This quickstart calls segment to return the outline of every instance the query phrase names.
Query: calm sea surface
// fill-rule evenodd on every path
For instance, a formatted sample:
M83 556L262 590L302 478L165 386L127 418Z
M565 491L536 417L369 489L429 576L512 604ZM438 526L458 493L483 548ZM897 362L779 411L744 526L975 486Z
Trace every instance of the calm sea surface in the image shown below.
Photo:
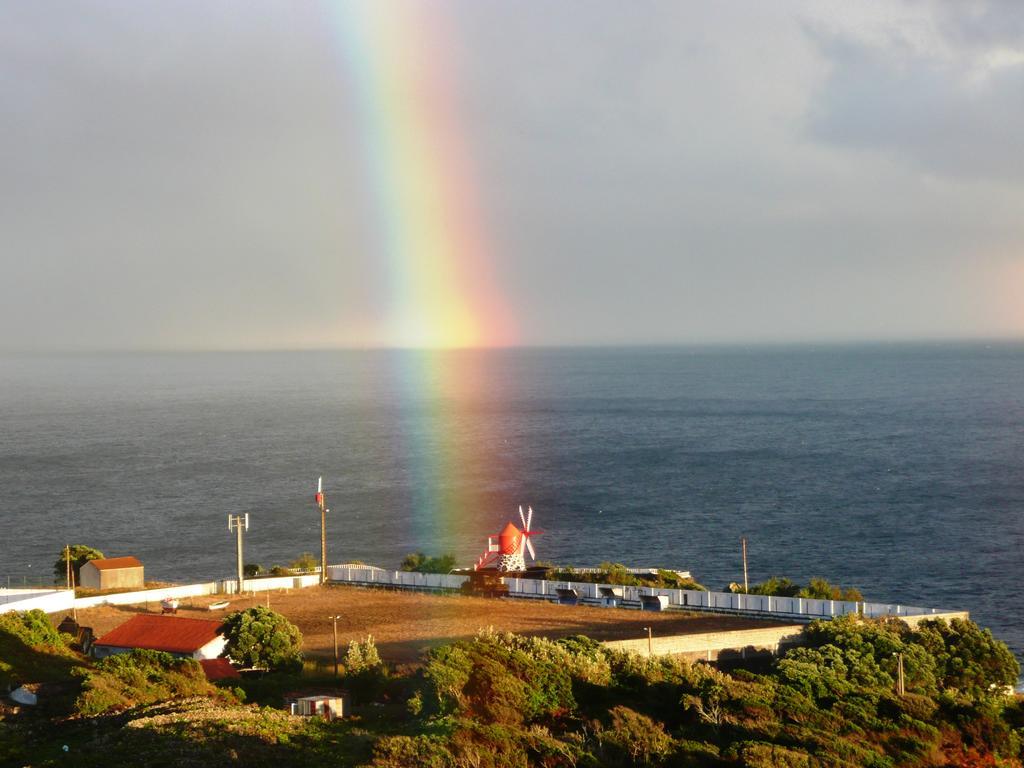
M89 543L111 556L133 554L143 559L149 579L194 580L229 576L234 570L234 542L225 525L228 513L250 512L245 561L274 565L318 549L319 520L311 500L317 475L324 474L331 511L328 543L331 562L356 559L392 567L410 550L452 551L469 564L521 503L534 505L540 558L579 565L608 561L683 568L713 589L742 578L740 537L747 536L752 580L780 574L802 582L815 575L860 588L869 599L969 611L1024 656L1024 595L1021 555L1024 542L1024 346L982 344L878 347L528 350L450 353L368 352L0 356L0 581L46 580L63 543Z

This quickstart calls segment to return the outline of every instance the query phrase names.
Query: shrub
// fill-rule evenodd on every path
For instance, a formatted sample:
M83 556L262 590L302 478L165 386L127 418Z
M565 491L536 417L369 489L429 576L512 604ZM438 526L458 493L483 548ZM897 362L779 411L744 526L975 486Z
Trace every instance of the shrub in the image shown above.
M602 747L610 747L612 752L627 756L630 762L635 765L659 762L670 753L673 744L672 739L666 734L662 725L649 717L624 706L616 706L610 711L611 719L611 727L603 731L600 736Z
M45 646L50 647L59 647L64 645L58 632L53 626L44 612L38 609L21 612L11 612L0 614L0 631L9 633L28 646L33 647Z
M61 636L50 622L46 614L37 609L23 612L11 612L0 614L0 690L26 682L62 681L69 679L73 668L81 663L79 656L69 649L66 643L70 639L68 635Z
M465 700L463 690L469 679L472 663L465 649L465 644L451 644L434 649L429 652L423 674L430 694L430 703L435 710L442 714L453 713L462 708Z
M754 585L748 590L749 594L772 596L793 597L797 596L800 591L800 586L791 580L784 577L772 576L767 580L759 584Z
M858 602L863 600L862 594L855 588L843 588L831 584L825 579L816 577L811 579L808 586L799 591L799 597L823 600L844 600Z
M1000 688L1015 684L1020 674L1020 665L1007 646L993 637L991 632L970 621L955 619L949 622L939 619L922 621L910 636L911 640L920 645L934 658L939 685L943 688L958 690L974 698L1000 693Z
M119 710L174 698L202 695L216 695L219 691L209 683L199 663L191 659L181 659L163 652L136 649L128 653L114 655L98 661L94 667L76 670L75 674L82 678L82 691L74 705L81 715L95 715L112 710Z
M438 557L429 557L420 551L405 556L400 565L399 570L409 572L448 574L456 565L456 559L453 554L447 553Z
M806 753L774 744L761 742L741 742L732 749L740 759L742 765L748 768L808 768L812 765L810 756Z
M320 566L320 562L312 553L306 552L291 562L290 566L290 570L307 572L316 570Z
M368 636L364 642L351 641L342 662L344 667L346 683L356 701L362 703L373 700L383 688L388 678L388 671L378 653L372 636Z
M246 579L256 578L264 572L264 569L262 565L255 563L248 563L243 566L243 574Z
M273 670L296 671L301 668L302 657L301 653L302 637L300 632L286 617L263 606L257 606L230 614L225 620L223 629L227 644L222 655L243 666Z

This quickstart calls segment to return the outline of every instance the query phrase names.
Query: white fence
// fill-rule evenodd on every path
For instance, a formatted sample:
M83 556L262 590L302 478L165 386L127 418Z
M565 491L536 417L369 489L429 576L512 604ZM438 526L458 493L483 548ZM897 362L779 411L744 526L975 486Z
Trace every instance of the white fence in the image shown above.
M838 617L847 614L858 614L870 617L894 616L905 617L946 613L942 610L893 604L753 595L704 591L625 586L614 588L622 595L616 599L624 607L640 607L642 596L663 596L667 598L669 608L674 609L753 615L799 621ZM328 566L328 574L331 581L374 586L429 590L458 590L468 577L462 576L390 571L368 567ZM558 600L557 590L574 590L582 603L603 604L605 600L600 588L613 586L604 584L505 578L511 597Z
M108 594L76 599L74 603L74 608L86 608L104 604L113 605L137 604L147 602L158 602L167 598L182 598L220 594L229 595L238 594L238 579L229 579L212 582L132 592ZM243 593L274 590L300 588L318 585L320 579L319 574L306 574L308 575L247 579L243 580Z
M70 609L74 601L74 593L69 590L39 589L6 589L0 588L0 613L15 611L27 611L35 609L42 610L47 613L54 613Z
M849 601L754 595L705 591L626 586L615 588L621 591L621 602L630 605L639 605L643 596L659 595L668 598L668 607L677 609L763 615L808 621L821 618L832 618L848 614L858 614L870 617L895 616L903 617L936 614L945 611L914 606ZM583 602L603 602L601 587L613 586L600 584L518 579L506 579L511 594L517 596L556 599L558 589L575 591Z
M458 590L468 578L467 576L446 574L427 574L415 572L389 571L370 566L328 566L328 579L334 581L374 586L429 590Z
M40 609L47 613L69 611L73 608L82 609L103 605L124 605L157 602L170 598L183 598L221 594L230 595L238 593L237 578L219 581L146 590L99 595L75 599L73 592L68 590L44 590L0 589L0 612ZM319 584L319 573L304 575L243 580L243 586L246 593L272 590L305 588Z

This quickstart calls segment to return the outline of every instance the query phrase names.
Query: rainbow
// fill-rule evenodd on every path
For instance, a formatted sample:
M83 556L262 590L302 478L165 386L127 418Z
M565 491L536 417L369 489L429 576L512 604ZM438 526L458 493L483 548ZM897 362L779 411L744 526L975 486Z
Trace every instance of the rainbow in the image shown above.
M377 218L376 226L389 282L387 345L410 348L449 348L506 346L514 343L514 331L504 299L492 279L490 255L468 141L461 131L455 95L452 36L441 4L370 0L366 2L327 2L341 45L347 86L356 102L362 130L365 173Z
M441 548L475 552L482 543L466 533L493 528L496 510L481 510L481 483L498 466L501 438L463 412L470 394L488 386L487 354L464 349L514 345L517 334L504 298L498 289L468 141L462 130L458 111L453 51L457 49L445 7L439 4L372 0L365 2L327 2L326 7L338 39L348 96L356 101L363 144L360 154L376 220L375 229L387 273L388 295L386 345L407 350L396 355L396 374L403 400L398 426L409 471L410 543L439 555Z

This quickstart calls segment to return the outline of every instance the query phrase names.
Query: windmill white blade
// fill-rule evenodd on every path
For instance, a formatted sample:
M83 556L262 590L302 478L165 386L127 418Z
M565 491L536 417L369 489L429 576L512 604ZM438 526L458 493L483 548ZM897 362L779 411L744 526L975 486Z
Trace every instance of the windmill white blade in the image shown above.
M526 547L529 552L531 559L535 561L536 557L535 551L531 541L527 537L526 543Z
M317 488L317 492L320 493L322 492L322 477L321 475L318 479Z
M527 526L526 519L523 512L521 505L520 505L518 509L519 514L524 527L525 529Z
M532 506L528 506L528 514L525 525L526 527L526 531L530 531L531 521L532 523L532 517L533 513Z

